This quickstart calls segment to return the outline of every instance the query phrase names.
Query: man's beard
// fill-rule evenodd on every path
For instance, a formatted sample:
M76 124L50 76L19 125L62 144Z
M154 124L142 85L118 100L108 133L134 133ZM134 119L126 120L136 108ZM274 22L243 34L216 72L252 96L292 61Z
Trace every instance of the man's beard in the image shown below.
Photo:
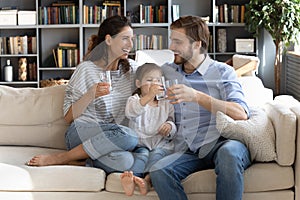
M176 56L175 54L174 63L178 65L184 64L193 57L192 56L193 53L192 50L189 50L189 52L183 55L183 57L178 54Z

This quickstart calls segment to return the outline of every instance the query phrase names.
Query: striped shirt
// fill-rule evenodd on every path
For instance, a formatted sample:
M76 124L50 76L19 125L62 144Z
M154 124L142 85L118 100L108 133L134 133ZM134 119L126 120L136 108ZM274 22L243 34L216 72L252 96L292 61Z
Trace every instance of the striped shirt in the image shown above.
M134 87L133 88L134 69L126 73L121 72L121 70L116 71L111 71L111 83L112 91L107 95L99 97L95 99L90 103L86 109L76 120L83 122L91 122L114 123L127 125L127 121L125 117L125 108L126 102L128 98L132 94ZM66 88L64 102L63 110L65 116L69 109L71 105L80 99L92 86L100 81L100 74L101 68L90 61L84 61L78 65L71 78ZM134 62L130 60L130 64L134 66Z

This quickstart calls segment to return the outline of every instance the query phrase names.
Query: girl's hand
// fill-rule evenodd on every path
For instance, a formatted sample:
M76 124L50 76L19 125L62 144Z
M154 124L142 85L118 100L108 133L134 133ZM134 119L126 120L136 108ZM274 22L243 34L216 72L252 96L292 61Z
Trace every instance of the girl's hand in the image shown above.
M160 84L151 83L149 90L149 95L152 95L150 96L155 97L155 95L156 95L164 91L163 86Z
M170 124L166 122L162 124L158 130L158 133L163 136L166 137L168 136L171 131L172 127L171 124Z
M109 94L110 92L109 87L110 89L110 84L106 82L100 82L95 84L94 84L92 88L91 87L90 92L92 92L94 95L93 94L94 98L96 98Z

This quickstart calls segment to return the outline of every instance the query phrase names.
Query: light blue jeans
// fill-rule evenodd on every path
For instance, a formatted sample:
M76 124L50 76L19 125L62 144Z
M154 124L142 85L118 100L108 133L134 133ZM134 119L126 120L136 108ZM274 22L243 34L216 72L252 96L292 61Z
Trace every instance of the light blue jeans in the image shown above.
M79 145L79 144L83 144L83 148L90 158L87 162L94 167L101 168L107 173L118 172L122 172L131 168L133 164L134 160L133 156L131 152L136 146L138 142L138 139L134 131L127 127L121 125L106 123L85 123L73 122L68 129L66 133L65 138L68 151L69 150Z
M159 161L152 167L156 169L150 172L150 175L152 183L159 196L160 200L187 200L187 197L182 186L181 181L189 175L197 171L214 168L217 176L216 184L217 182L216 200L242 200L244 185L243 172L251 164L249 152L245 145L240 142L233 140L228 140L221 137L216 144L208 154L201 159L198 157L198 153L195 153L188 151L184 153L178 153L172 154Z
M144 147L136 147L133 152L134 158L134 162L130 170L134 172L133 173L134 175L139 177L144 178L147 173L151 171L151 168L155 163L168 155L170 155L172 151L167 149L159 148L157 148L150 150L148 148Z

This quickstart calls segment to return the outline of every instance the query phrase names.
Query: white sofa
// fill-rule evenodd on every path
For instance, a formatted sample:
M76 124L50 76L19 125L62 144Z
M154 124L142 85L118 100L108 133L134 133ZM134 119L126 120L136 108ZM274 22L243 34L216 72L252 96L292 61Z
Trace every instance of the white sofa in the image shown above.
M62 109L65 85L43 88L13 88L5 86L0 86L0 199L7 200L48 200L52 199L63 200L80 200L84 199L95 200L118 200L129 199L133 200L142 199L159 199L153 190L145 196L140 196L137 191L133 197L126 197L123 193L118 173L106 175L103 170L89 167L67 166L28 167L24 164L33 156L39 154L47 154L55 152L65 151L64 135L68 125L64 122ZM263 163L255 163L245 171L245 191L243 200L291 200L300 199L299 177L300 167L300 148L295 144L300 144L298 136L300 128L298 121L300 117L300 103L294 100L292 105L287 97L273 100L270 94L268 99L261 99L261 94L271 93L269 89L264 88L261 81L256 78L252 79L248 78L243 83L247 99L251 104L262 105L269 101L266 111L272 122L276 132L276 149L278 157L277 162ZM216 184L215 179L215 174L213 170L205 170L193 174L182 181L189 199L201 199L210 200L215 199ZM255 85L255 89L250 87Z

